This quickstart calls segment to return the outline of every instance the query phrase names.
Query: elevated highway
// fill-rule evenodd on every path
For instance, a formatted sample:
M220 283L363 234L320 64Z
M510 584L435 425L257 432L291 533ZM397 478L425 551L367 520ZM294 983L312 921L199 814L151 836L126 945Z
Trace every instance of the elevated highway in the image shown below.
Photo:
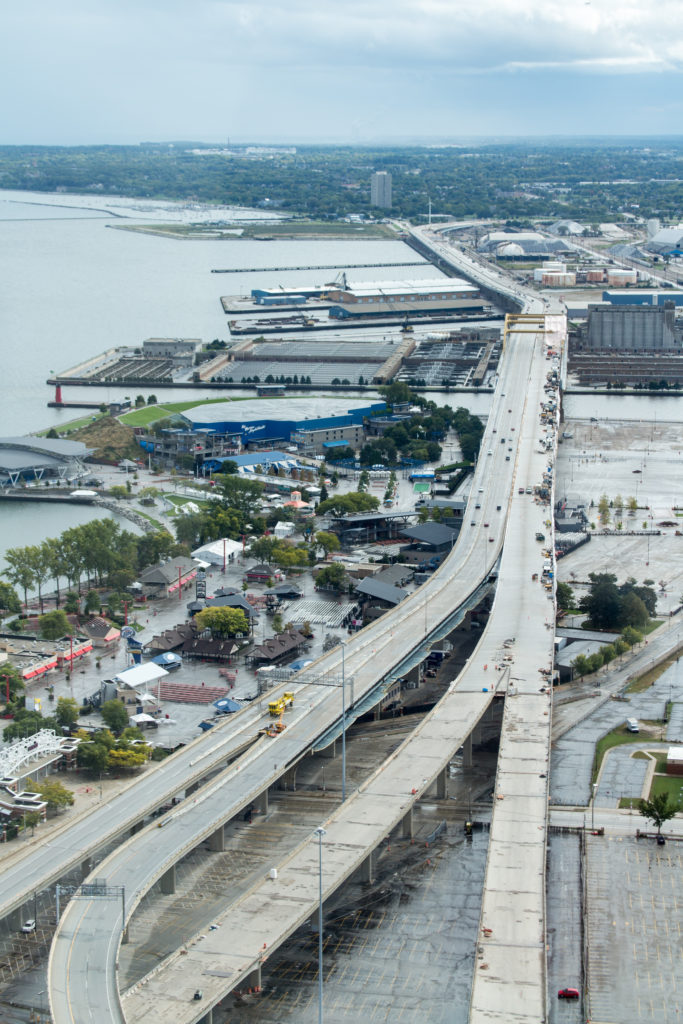
M161 829L153 825L129 840L97 869L97 876L109 885L126 887L125 914L118 903L94 900L72 901L62 919L50 958L50 1001L55 1021L124 1021L116 985L115 966L119 937L137 902L155 881L171 873L176 860L249 804L340 719L339 693L309 683L297 693L297 708L286 732L274 740L259 740L202 790L163 819ZM538 407L533 399L542 392L544 368L539 335L511 339L501 370L494 408L488 424L461 538L441 570L411 598L349 642L345 658L347 674L353 676L356 701L400 670L414 649L453 614L454 609L474 593L500 556L507 519L529 520L530 496L524 495L525 506L515 504L514 478L532 477L536 470L531 457ZM424 729L430 748L436 741L429 729L447 725L440 757L430 756L419 781L406 796L398 780L407 780L403 758L396 758L390 788L397 798L378 801L392 810L388 817L354 843L344 814L367 797L377 800L388 784L383 772L340 810L340 823L331 827L337 848L355 847L354 856L342 855L329 883L331 891L376 844L377 828L385 835L442 769L486 708L495 687L489 686L485 696L473 666L451 691L444 707ZM168 795L222 765L239 751L233 729L240 730L243 747L259 716L257 707L239 717L222 736L208 735L187 750L165 790ZM316 675L339 676L342 658L338 649L315 664ZM493 657L510 631L504 616L499 627L491 624L483 642L490 644ZM258 963L247 943L233 964L237 980ZM175 1007L170 1019L194 1021L206 1015L207 1003L202 1007ZM65 860L85 857L93 842L56 852ZM297 919L278 923L280 937L271 937L274 945L297 927ZM310 914L310 900L300 891L298 909ZM218 990L235 986L228 974L218 978ZM304 866L311 853L305 844L297 855ZM460 716L462 728L454 728L451 715ZM523 558L539 559L537 546ZM535 589L551 610L546 593ZM41 877L36 863L34 878ZM509 446L514 453L507 462Z
M326 833L322 841L323 901L357 870L370 880L373 870L372 851L396 828L410 835L412 807L434 783L443 796L447 764L464 744L495 695L506 694L506 722L499 770L479 948L486 948L487 960L477 957L477 981L471 1020L543 1021L546 1001L544 926L545 823L551 696L548 679L552 663L554 605L552 595L530 576L539 575L543 556L534 532L545 528L546 510L525 491L540 479L546 458L533 448L539 429L538 414L546 368L540 335L519 341L515 359L528 369L527 396L499 575L499 589L485 633L473 656L433 711L392 756L323 825ZM168 1020L194 1022L239 983L260 984L260 967L267 956L311 916L318 904L318 840L312 835L278 865L276 879L265 877L216 920L211 931L198 936L125 994L121 1003L128 1024ZM203 991L203 1009L193 1006L192 995L198 986Z

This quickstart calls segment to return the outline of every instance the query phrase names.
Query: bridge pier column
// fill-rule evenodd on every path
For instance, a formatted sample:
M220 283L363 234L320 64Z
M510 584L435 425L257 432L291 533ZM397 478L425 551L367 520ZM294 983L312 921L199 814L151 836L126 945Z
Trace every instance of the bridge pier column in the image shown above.
M413 838L413 808L411 807L403 818L400 824L400 834L401 838Z
M220 825L209 838L209 850L212 852L224 852L225 848L224 833L224 825Z
M18 930L23 923L24 917L24 912L22 908L18 908L12 911L11 911L7 918L8 925L11 930Z
M123 945L128 944L129 940L129 931L127 925L123 930L121 936L121 944Z
M403 677L406 682L413 682L419 685L421 673L420 668L421 670L421 665L416 665L407 672Z
M471 769L473 762L472 753L473 741L473 737L471 733L465 740L463 746L463 768Z
M438 773L432 787L433 793L436 799L446 799L447 795L447 787L448 773L447 766Z
M86 857L81 864L81 871L84 878L88 876L92 870L92 857Z
M370 852L361 865L360 872L361 881L367 884L372 884L375 878L376 850Z
M268 788L266 788L254 799L254 807L257 812L261 814L267 814L269 806L268 793Z
M185 790L185 798L189 797L196 792L199 788L200 783L198 781L189 785Z
M210 1008L202 1018L200 1019L199 1024L213 1024L213 1008Z
M163 894L174 894L176 890L176 868L173 864L161 877L160 883L161 885L161 890Z
M138 821L131 826L130 831L130 836L134 836L142 830L144 826L144 821Z
M317 752L319 756L328 759L334 759L336 756L336 740L335 740L323 749Z
M243 984L245 988L252 989L261 989L261 966L259 963L245 979Z
M373 721L379 721L381 717L381 707L378 703L373 710Z
M296 782L297 766L295 765L288 769L280 778L278 782L278 788L291 791L296 791Z

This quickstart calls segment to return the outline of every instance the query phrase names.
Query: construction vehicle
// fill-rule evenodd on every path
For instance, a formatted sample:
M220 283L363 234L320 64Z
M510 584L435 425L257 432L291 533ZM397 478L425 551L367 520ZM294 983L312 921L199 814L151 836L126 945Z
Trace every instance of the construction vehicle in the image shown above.
M294 703L294 694L291 692L285 692L276 700L269 702L268 707L269 713L272 718L281 718L284 711L292 707Z

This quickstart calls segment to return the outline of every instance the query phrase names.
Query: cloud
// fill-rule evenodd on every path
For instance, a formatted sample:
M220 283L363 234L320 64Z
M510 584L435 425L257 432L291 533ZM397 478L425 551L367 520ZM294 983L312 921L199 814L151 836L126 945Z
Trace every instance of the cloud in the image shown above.
M339 134L336 128L362 124L394 133L404 120L408 132L420 132L429 116L453 133L477 124L478 111L497 111L494 121L481 120L482 133L512 123L511 103L522 104L530 125L543 106L554 111L585 83L593 85L589 104L596 109L602 91L605 110L614 110L612 90L621 89L618 106L626 119L641 97L634 81L660 76L662 99L683 70L683 4L678 0L497 0L269 0L65 0L26 0L4 11L0 55L0 89L15 102L6 119L7 142L18 136L12 125L23 124L22 137L31 131L37 140L69 123L69 139L82 124L85 138L210 138L237 131L263 136L287 124L287 134ZM587 112L574 107L570 120ZM654 93L647 102L659 105Z

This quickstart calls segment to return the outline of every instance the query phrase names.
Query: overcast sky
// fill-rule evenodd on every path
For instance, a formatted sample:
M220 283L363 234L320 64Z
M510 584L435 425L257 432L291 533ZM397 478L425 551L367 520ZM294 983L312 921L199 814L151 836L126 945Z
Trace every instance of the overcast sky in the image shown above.
M374 142L482 135L633 134L679 134L683 121L683 0L330 0L27 0L4 2L0 36L0 84L3 95L0 142L57 144L110 143L188 139L215 142L280 140Z

